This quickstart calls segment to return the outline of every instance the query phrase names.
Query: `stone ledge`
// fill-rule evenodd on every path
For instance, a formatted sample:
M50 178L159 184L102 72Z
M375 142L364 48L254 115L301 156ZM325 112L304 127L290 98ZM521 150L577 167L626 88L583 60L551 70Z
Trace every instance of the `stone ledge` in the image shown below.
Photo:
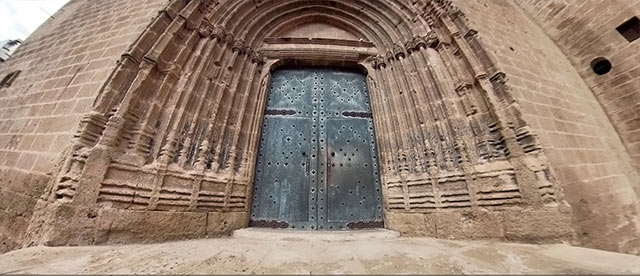
M529 243L539 243L574 242L575 240L570 214L565 211L560 211L557 206L535 208L521 208L517 207L500 210L442 210L428 213L385 212L385 226L390 229L396 230L407 236L423 236L447 239L484 239L510 241L519 241Z
M65 205L55 205L47 210L47 220L39 227L33 227L42 232L42 237L28 243L31 245L43 244L49 246L108 244L159 242L210 237L217 237L227 235L232 231L246 226L248 222L248 212L193 212L159 211L108 208Z

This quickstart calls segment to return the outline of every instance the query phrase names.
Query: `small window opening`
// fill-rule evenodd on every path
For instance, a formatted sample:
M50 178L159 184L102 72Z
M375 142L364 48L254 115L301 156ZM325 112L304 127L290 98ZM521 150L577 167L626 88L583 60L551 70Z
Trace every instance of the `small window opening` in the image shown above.
M21 70L17 70L5 76L0 83L0 88L6 87L10 87L11 85L19 75L21 72Z
M636 15L616 28L617 31L630 42L632 42L640 38L640 20Z
M610 72L612 68L612 66L611 62L607 59L602 57L598 57L591 62L591 67L594 72L598 75L604 75Z

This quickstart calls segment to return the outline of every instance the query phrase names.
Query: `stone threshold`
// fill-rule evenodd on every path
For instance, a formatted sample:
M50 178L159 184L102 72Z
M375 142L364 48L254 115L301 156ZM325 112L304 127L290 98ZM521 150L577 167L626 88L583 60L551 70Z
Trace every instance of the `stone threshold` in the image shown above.
M325 241L329 242L344 241L369 240L382 240L400 238L400 232L381 228L356 230L332 231L299 230L287 229L260 228L250 227L234 231L232 237L236 238L265 240L278 241Z

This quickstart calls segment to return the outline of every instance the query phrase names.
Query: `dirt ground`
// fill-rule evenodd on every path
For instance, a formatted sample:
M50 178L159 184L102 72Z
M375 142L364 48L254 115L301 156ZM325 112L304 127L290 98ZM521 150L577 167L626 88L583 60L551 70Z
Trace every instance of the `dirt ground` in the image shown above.
M0 255L0 274L37 273L89 274L130 274L137 273L160 274L357 274L401 274L411 273L430 274L509 273L564 274L640 273L640 256L627 255L559 244L553 245L532 245L482 241L453 241L428 238L385 237L379 238L373 235L343 239L340 233L334 238L304 239L304 235L293 238L278 238L278 234L258 231L255 235L248 233L227 238L194 240L156 244L67 247L36 247L19 250Z

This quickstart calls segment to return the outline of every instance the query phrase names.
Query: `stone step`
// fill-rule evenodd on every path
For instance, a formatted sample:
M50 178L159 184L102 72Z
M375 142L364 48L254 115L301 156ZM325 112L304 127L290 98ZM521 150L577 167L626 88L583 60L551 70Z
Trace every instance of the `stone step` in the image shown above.
M283 241L321 241L334 242L345 241L368 240L392 239L400 237L400 233L392 230L379 228L358 230L334 231L323 231L303 230L283 229L261 228L255 228L251 227L234 231L232 236L235 238Z

